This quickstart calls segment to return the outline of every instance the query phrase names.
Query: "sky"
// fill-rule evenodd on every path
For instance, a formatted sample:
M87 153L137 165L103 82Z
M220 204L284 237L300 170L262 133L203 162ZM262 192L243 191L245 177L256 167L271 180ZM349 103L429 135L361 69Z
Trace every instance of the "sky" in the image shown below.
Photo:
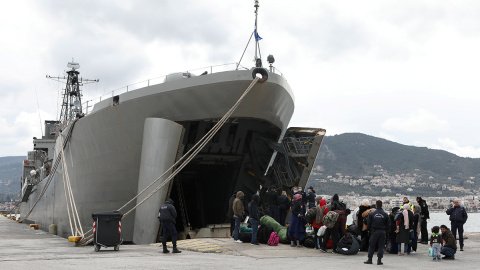
M480 105L480 82L479 78L480 48L480 1L437 1L433 0L401 1L342 1L306 0L302 1L260 0L258 32L261 37L260 46L264 66L269 53L275 57L275 66L287 79L295 95L295 111L289 126L326 128L328 135L357 132L379 137L403 144L446 150L462 157L480 158ZM3 3L0 14L0 156L19 156L32 149L32 137L41 135L44 120L58 119L60 94L63 84L46 79L46 75L63 76L69 61L80 62L81 77L101 81L84 86L84 102L125 86L172 73L239 61L254 27L254 0L230 1L221 0L199 1L184 0L168 1L126 0L82 1L35 1L17 0ZM254 45L250 44L240 64L246 67L254 66Z

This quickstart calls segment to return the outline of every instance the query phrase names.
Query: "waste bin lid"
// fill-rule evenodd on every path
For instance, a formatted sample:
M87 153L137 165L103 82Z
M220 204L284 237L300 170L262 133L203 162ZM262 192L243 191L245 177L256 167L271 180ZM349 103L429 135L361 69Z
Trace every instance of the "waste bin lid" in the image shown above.
M93 219L100 218L114 218L120 220L123 216L123 214L121 212L117 211L106 211L108 212L92 213L92 217Z

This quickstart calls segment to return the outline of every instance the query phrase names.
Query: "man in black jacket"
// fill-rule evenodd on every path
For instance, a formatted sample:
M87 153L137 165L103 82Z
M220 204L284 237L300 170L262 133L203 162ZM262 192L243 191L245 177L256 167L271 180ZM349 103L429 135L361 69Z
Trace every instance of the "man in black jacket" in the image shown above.
M451 231L455 239L457 239L456 234L457 228L458 230L459 237L460 251L463 251L464 242L463 239L463 226L466 221L467 221L468 217L467 213L464 207L460 205L458 199L455 199L453 203L453 207L452 207L447 210L446 209L446 214L450 216L451 226Z
M251 244L254 245L259 245L258 243L257 236L259 220L258 206L259 200L259 195L255 194L254 194L252 198L252 200L248 205L249 217L249 221L251 225L252 229L252 233Z
M378 200L376 203L376 210L371 212L368 216L367 221L367 230L371 233L369 245L368 255L368 259L363 263L368 264L372 264L372 260L375 249L378 245L377 261L377 265L383 265L382 261L385 244L386 235L386 231L390 228L390 219L387 213L384 212L382 208L382 201Z
M427 223L427 219L430 219L429 214L428 206L425 200L420 197L417 197L416 199L421 209L420 213L421 221L421 243L423 244L427 244L428 242L428 236Z
M173 253L181 253L181 251L177 249L177 232L175 227L177 214L174 206L173 205L173 200L169 199L160 207L158 218L161 223L162 221L163 236L162 241L163 249L163 253L167 253L171 252L167 249L166 243L169 235L170 234L172 238L173 249Z
M271 186L265 194L265 202L267 203L269 211L269 216L270 216L280 223L279 206L278 207L279 198L278 194L276 191L274 186Z

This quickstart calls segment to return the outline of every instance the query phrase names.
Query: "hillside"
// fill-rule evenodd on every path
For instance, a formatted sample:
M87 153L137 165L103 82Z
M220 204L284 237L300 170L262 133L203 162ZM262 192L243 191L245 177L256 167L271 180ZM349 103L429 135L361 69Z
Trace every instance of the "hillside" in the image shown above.
M0 157L0 202L7 200L7 197L13 199L19 196L20 190L20 179L21 175L22 163L25 158L24 156L10 156L8 157Z
M374 194L380 192L383 188L392 189L392 193L398 192L405 194L410 187L421 195L435 195L460 194L463 190L449 190L449 186L457 186L472 190L478 189L480 177L480 159L463 158L442 150L435 150L424 147L407 146L376 137L358 133L346 133L344 134L325 137L319 154L316 161L316 168L308 183L312 185L318 185L318 189L323 189L325 193L338 192L347 190L362 194ZM336 174L342 174L344 182L326 181L321 188L315 179L338 178ZM412 177L416 182L396 187L386 183L396 177L398 182L412 182ZM368 183L353 185L349 183L356 179L368 180ZM351 178L350 182L345 181L347 176ZM439 184L438 188L434 186L430 184ZM373 182L374 178L378 180Z

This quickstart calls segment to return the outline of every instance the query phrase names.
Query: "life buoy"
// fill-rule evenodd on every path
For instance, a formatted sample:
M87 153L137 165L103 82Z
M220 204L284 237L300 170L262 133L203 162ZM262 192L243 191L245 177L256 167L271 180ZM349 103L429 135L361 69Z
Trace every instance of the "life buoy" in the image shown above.
M263 77L257 81L260 83L263 83L267 81L268 79L268 72L263 68L255 68L254 70L253 68L252 75L253 79L255 79L257 74L259 74Z

